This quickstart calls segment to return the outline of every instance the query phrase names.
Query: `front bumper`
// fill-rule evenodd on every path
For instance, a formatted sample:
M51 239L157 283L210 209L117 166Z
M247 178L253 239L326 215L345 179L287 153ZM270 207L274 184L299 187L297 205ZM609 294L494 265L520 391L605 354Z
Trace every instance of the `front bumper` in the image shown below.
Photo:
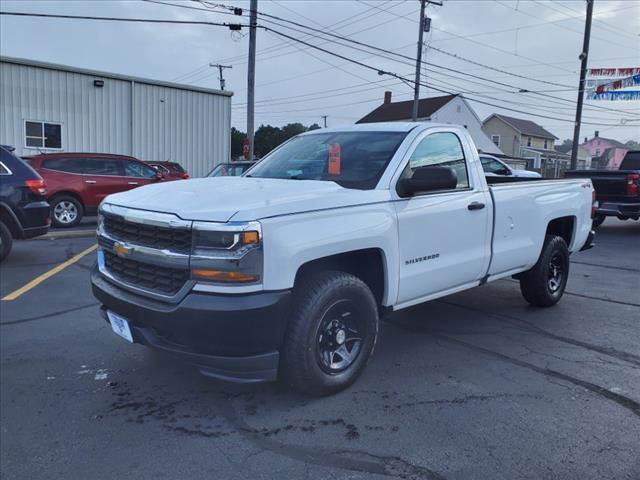
M291 293L287 291L268 292L234 295L211 294L190 292L178 304L170 304L137 295L119 288L108 281L94 268L91 277L93 293L102 304L102 311L106 320L106 309L111 310L129 320L134 341L178 356L197 367L203 374L220 379L247 383L276 380L280 348L283 341Z
M600 216L614 216L622 218L640 218L640 202L627 203L617 202L603 202L596 208L596 214Z

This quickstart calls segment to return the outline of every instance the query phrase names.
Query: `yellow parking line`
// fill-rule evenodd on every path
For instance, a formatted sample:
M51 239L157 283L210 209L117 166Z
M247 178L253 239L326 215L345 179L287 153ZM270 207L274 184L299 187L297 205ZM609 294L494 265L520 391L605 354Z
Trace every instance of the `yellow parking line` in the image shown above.
M83 257L96 249L98 245L92 245L92 246L50 270L39 276L13 292L1 299L4 301L10 301L14 300L23 294L34 288L49 278L58 273L67 267L77 262Z

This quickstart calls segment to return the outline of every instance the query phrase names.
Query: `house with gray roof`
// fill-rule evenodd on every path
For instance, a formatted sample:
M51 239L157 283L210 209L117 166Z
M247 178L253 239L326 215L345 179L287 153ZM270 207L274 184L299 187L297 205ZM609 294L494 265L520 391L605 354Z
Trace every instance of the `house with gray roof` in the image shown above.
M483 132L507 155L514 157L532 159L534 168L540 169L544 160L567 162L567 156L555 151L555 142L558 138L538 124L530 120L516 118L494 113L484 120L482 127Z

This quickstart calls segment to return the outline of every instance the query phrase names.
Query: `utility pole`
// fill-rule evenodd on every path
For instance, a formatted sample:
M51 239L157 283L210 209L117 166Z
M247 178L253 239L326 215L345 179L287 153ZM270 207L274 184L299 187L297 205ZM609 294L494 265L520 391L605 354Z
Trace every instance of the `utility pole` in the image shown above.
M324 128L327 128L327 118L328 116L326 115L324 115L322 116L324 124Z
M579 141L581 118L582 114L586 74L587 70L589 46L592 20L593 8L594 0L586 0L587 4L587 8L584 35L582 53L578 56L581 61L581 67L577 102L572 150L571 156L570 167L573 170L577 168L577 157Z
M223 90L225 89L225 80L223 76L223 70L228 68L229 69L233 67L229 65L214 64L210 62L209 66L211 67L215 67L219 69L219 73L220 89Z
M259 0L251 0L250 5L249 49L248 68L247 93L247 136L249 147L249 159L254 159L254 113L255 91L255 67L256 45L257 5Z
M420 8L420 14L419 31L417 51L416 66L414 90L414 97L412 115L412 121L417 121L420 89L420 77L422 61L423 45L423 35L425 31L429 31L430 27L430 19L425 19L425 11L427 4L434 4L442 7L442 2L431 0L420 0L421 7Z

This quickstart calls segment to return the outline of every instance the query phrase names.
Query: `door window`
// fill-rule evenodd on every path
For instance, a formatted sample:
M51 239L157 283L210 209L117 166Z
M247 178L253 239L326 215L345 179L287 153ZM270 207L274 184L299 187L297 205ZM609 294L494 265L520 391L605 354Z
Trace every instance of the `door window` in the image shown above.
M86 161L85 169L84 173L87 175L97 175L120 176L121 172L119 168L118 161L112 159L104 158L87 158Z
M464 152L458 136L450 132L442 132L429 135L422 140L416 148L410 158L409 167L412 171L419 167L429 166L450 167L457 173L457 189L469 188L469 183Z
M82 158L54 158L56 159L43 160L41 166L46 169L63 172L81 174L83 173L85 160Z
M138 162L128 161L124 161L125 172L125 176L129 177L146 178L154 178L156 175L156 171L152 168L144 164Z
M484 172L497 174L504 175L506 174L506 168L503 164L496 160L490 157L480 157L482 165Z

